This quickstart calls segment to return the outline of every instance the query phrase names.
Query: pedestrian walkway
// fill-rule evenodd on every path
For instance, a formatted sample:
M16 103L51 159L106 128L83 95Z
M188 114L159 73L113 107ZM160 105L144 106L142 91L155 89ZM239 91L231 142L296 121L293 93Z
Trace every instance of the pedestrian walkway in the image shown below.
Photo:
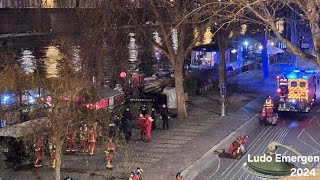
M94 157L68 155L63 157L62 175L68 175L76 179L96 179L96 180L109 178L122 179L126 179L132 171L139 167L143 169L144 180L167 180L174 179L177 172L184 170L186 168L225 137L236 129L260 111L265 95L261 92L269 88L270 91L274 91L274 88L260 84L261 89L256 90L256 85L252 86L245 84L247 92L243 93L236 90L231 90L234 92L228 92L229 104L227 102L226 117L220 117L220 109L218 92L208 92L193 99L189 106L191 106L187 119L179 121L174 119L170 119L170 130L158 130L152 134L152 139L150 143L145 143L139 140L140 137L138 128L133 130L133 138L126 146L118 147L114 163L115 168L111 171L105 168L104 153L101 145L98 146ZM46 168L42 169L15 172L13 176L7 175L15 178L23 177L27 174L30 179L53 179L53 170ZM161 123L160 119L156 120Z

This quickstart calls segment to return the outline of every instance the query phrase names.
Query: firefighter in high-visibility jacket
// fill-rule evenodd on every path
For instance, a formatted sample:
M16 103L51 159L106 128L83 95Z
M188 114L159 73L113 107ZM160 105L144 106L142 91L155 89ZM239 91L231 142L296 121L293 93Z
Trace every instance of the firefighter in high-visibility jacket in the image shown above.
M75 152L76 138L76 132L73 128L69 127L68 127L66 135L66 143L67 145L66 152Z
M89 155L93 156L94 152L95 145L96 141L97 135L96 131L92 125L90 129L87 133L87 138L89 145Z
M266 116L272 116L273 112L274 103L273 102L270 96L269 95L265 101L264 105L264 109Z
M41 167L42 165L43 154L42 150L44 145L43 139L41 138L39 138L35 141L34 146L35 154L35 158L34 167Z
M106 157L105 155L106 164L106 168L112 170L113 168L113 162L114 154L116 147L116 146L113 142L111 138L109 138L105 148Z
M87 133L88 129L86 124L83 124L80 128L79 138L80 142L80 152L85 153L83 152L88 152L87 145Z

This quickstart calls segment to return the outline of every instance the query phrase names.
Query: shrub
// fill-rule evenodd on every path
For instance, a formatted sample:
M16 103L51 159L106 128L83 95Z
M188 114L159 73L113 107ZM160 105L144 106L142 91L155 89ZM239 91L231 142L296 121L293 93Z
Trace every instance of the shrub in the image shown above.
M184 89L187 93L194 94L196 91L198 87L197 86L198 80L194 78L190 77L186 77L184 80Z

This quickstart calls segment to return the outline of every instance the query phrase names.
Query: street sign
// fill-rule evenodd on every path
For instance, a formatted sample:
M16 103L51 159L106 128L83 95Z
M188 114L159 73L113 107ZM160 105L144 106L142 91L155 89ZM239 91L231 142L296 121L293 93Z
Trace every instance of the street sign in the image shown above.
M222 95L225 95L226 93L226 88L224 83L222 83Z

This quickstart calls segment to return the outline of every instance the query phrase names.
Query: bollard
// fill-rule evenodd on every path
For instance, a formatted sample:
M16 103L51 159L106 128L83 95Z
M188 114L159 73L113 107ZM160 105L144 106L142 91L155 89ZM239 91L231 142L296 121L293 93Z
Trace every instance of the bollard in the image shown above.
M226 116L225 113L225 100L224 95L222 95L222 99L221 102L222 100L221 111L221 115L222 117Z

